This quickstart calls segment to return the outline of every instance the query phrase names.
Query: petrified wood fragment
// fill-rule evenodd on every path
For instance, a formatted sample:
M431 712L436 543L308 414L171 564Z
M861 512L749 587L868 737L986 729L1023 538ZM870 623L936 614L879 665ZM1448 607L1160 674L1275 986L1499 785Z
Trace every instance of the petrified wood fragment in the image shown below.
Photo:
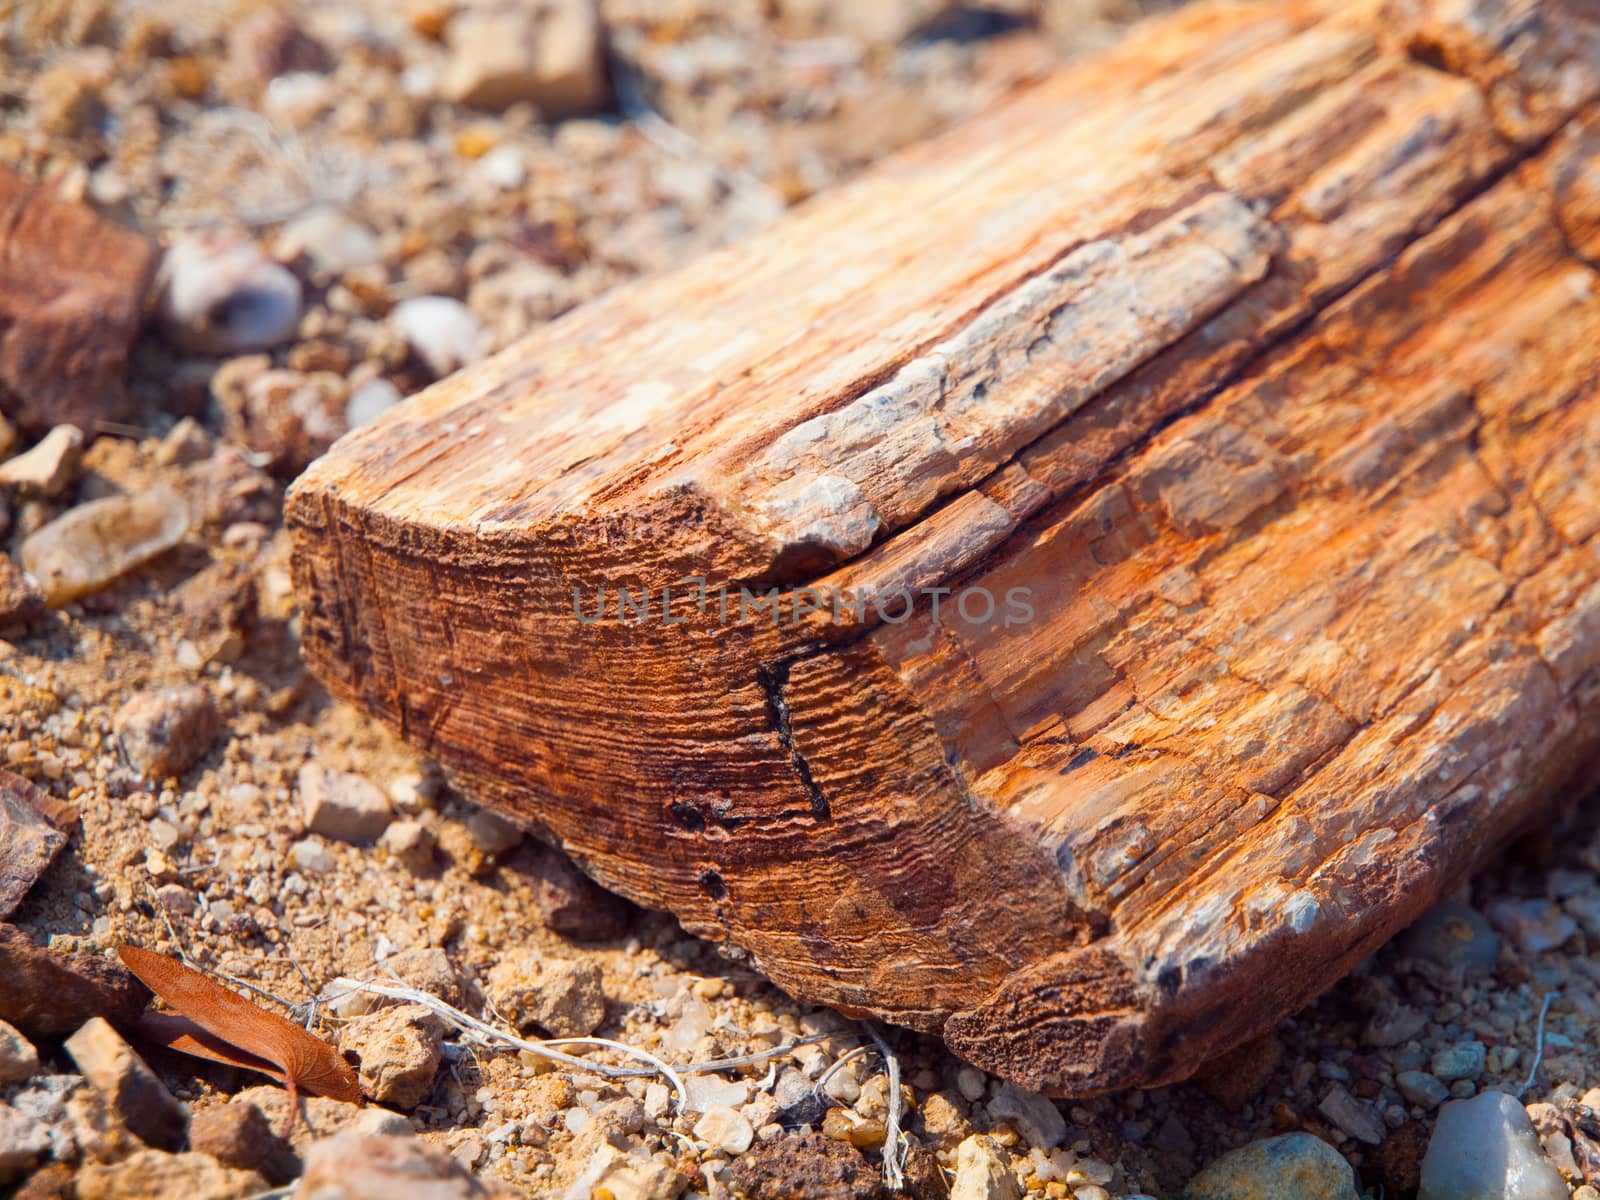
M78 817L74 807L46 793L27 780L8 771L0 770L0 920L10 917L65 845Z
M743 246L606 296L350 435L297 482L290 503L306 656L334 692L385 718L479 798L534 825L608 886L741 947L792 993L941 1034L960 1055L1027 1085L1075 1093L1174 1079L1307 1001L1453 885L1503 837L1556 802L1600 747L1600 297L1588 255L1600 250L1600 16L1580 3L1275 3L1191 9L801 209Z
M104 219L85 205L60 199L52 187L33 185L0 165L0 410L24 429L39 431L68 422L93 433L98 422L122 419L129 403L124 381L131 343L141 323L143 302L156 265L153 243Z

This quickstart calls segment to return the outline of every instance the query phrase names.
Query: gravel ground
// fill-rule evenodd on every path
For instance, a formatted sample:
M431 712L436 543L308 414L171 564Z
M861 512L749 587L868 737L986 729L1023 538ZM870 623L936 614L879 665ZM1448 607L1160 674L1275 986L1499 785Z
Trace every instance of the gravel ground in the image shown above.
M900 145L972 112L1067 57L1116 35L1137 5L1054 0L954 11L933 0L852 5L842 0L606 0L590 35L579 3L544 6L582 54L492 78L471 48L480 11L439 0L307 5L44 1L12 12L0 61L0 160L168 246L161 307L133 348L131 409L99 423L82 458L64 457L58 487L0 491L0 525L12 551L54 519L102 497L180 495L204 517L174 549L0 643L0 751L10 769L81 808L82 831L12 919L41 944L103 952L125 941L177 953L295 1004L324 993L318 1029L395 1071L377 1083L415 1131L478 1175L530 1196L780 1195L778 1174L809 1162L862 1175L816 1195L870 1194L888 1116L886 1063L862 1026L798 1004L672 921L593 892L562 861L453 793L429 765L356 713L331 702L300 666L279 499L284 483L351 424L613 285L730 241ZM1176 1196L1199 1168L1226 1151L1270 1135L1306 1130L1339 1149L1372 1195L1409 1195L1440 1104L1498 1088L1527 1103L1569 1185L1582 1183L1584 1156L1556 1120L1599 1084L1600 854L1592 805L1575 805L1569 826L1533 833L1440 913L1388 946L1311 1009L1182 1086L1051 1105L961 1065L931 1041L892 1031L919 1194L937 1196L968 1135L986 1134L1026 1193L1056 1197ZM335 981L387 971L476 1013L487 1011L535 1029L609 1037L679 1062L760 1053L805 1035L832 1035L742 1068L692 1077L690 1113L675 1112L659 1079L603 1079L512 1051L473 1047L414 1008L363 1013ZM155 1053L159 1075L198 1114L224 1107L256 1077ZM69 550L95 562L122 554L117 533L82 535ZM250 287L258 302L225 310L193 299ZM72 1070L56 1043L42 1041L43 1071Z

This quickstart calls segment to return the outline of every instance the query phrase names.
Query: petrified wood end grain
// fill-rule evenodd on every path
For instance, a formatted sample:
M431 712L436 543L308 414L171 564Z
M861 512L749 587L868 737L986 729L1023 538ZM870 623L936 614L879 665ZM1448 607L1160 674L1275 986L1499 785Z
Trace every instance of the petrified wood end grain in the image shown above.
M959 1055L1027 1085L1073 1094L1174 1079L1313 997L1445 891L1516 827L1558 801L1600 748L1600 300L1590 256L1600 250L1600 17L1580 3L1275 3L1192 8L798 210L742 246L608 295L351 434L294 485L289 508L307 659L335 693L383 717L480 799L534 825L608 886L745 949L793 994L940 1034Z

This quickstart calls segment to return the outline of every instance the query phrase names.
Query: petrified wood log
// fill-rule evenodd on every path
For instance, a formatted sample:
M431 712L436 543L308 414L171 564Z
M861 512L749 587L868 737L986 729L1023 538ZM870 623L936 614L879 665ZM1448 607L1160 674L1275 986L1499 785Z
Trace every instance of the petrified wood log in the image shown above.
M940 1034L958 1054L1022 1083L1072 1094L1170 1080L1309 1000L1448 889L1507 834L1560 800L1600 747L1600 302L1590 256L1600 253L1600 16L1590 4L1273 3L1190 10L802 209L740 247L604 297L349 436L296 483L290 504L305 655L334 692L385 718L482 800L535 825L608 886L741 947L791 993Z

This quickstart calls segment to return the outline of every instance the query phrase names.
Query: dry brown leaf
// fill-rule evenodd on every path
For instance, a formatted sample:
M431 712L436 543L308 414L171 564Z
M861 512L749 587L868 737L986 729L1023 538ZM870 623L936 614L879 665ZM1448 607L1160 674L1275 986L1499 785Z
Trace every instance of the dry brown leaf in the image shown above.
M153 1039L172 1049L198 1057L259 1071L283 1082L289 1092L291 1126L297 1109L297 1090L358 1104L363 1100L356 1072L334 1047L294 1023L259 1006L173 958L125 944L117 950L125 965L181 1016L147 1013L143 1024Z
M138 1022L139 1031L147 1040L171 1050L231 1066L259 1072L287 1086L288 1078L284 1070L275 1064L238 1048L208 1032L189 1018L167 1011L148 1011L140 1015Z

